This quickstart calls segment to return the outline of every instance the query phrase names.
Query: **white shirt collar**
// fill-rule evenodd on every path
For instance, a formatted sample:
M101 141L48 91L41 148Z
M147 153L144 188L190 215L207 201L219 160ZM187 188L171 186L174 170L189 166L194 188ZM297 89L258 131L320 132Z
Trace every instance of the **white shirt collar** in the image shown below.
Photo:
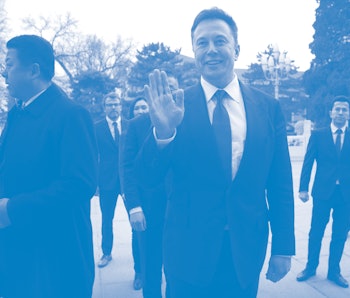
M332 121L331 124L331 130L334 135L338 129L338 127L336 127L333 123ZM348 126L348 122L346 122L346 124L342 127L340 128L342 131L344 133Z
M28 100L22 103L22 108L24 108L28 106L32 103L43 93L51 86L51 84L44 89L33 96Z
M106 115L106 119L109 125L112 126L113 126L113 123L116 122L119 124L121 120L120 116L119 118L118 116L117 120L113 120L111 119L107 116Z
M239 102L242 97L240 92L240 88L238 80L236 73L232 81L224 88L223 88L233 100ZM212 99L212 98L215 93L219 88L213 85L208 82L202 77L201 78L201 83L207 102Z

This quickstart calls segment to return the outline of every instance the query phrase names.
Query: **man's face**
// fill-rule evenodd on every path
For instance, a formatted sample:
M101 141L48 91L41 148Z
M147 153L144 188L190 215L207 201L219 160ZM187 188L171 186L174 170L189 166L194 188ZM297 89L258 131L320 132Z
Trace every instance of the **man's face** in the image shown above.
M5 69L1 75L5 78L5 82L10 95L13 97L24 101L31 97L32 81L32 69L31 65L23 65L20 61L17 54L17 50L13 49L8 49L5 61Z
M116 121L119 117L121 113L121 102L119 98L115 98L109 97L107 98L106 98L104 107L105 113L107 116L109 118L114 121Z
M335 102L332 109L329 114L330 114L330 118L331 118L334 125L339 128L343 127L349 119L350 113L349 108L349 104L346 102Z
M239 46L236 44L229 26L224 21L215 19L216 20L207 20L200 22L193 33L192 46L195 56L196 65L204 79L218 88L223 88L234 78L234 62L237 58L239 53Z

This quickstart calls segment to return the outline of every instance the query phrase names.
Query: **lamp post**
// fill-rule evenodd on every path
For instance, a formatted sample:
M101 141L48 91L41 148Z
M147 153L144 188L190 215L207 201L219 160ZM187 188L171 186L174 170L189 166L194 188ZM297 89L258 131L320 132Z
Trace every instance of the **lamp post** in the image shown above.
M291 68L291 61L286 52L280 53L277 43L268 47L271 49L270 53L266 54L265 53L261 55L261 65L264 75L267 80L272 82L274 86L275 98L279 100L279 85L281 80L287 79Z

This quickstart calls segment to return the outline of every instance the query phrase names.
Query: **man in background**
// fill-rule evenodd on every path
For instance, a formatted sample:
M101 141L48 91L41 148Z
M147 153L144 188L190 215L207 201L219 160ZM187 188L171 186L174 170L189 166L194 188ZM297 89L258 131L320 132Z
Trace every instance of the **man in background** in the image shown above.
M135 166L135 162L138 153L147 136L152 129L151 122L148 112L140 115L129 122L128 128L125 136L123 150L121 165L123 170L122 181L126 204L130 217L130 221L133 231L137 235L141 257L143 284L143 298L162 298L162 293L161 288L162 284L163 254L162 247L164 219L167 200L167 181L166 179L151 187L144 187L144 184L139 179L139 174ZM169 85L172 91L175 92L179 89L178 79L173 75L169 75ZM140 97L137 102L147 103Z
M104 96L103 101L105 116L103 119L96 123L95 127L99 154L98 173L98 181L100 205L102 220L102 229L101 227L102 236L101 245L103 254L98 263L98 267L102 268L108 265L112 258L113 238L114 240L113 227L113 221L118 197L121 193L119 170L119 157L120 143L121 121L121 100L119 96L116 92L110 92Z
M299 195L300 199L306 203L309 199L309 186L311 174L314 162L316 161L317 165L315 177L312 190L313 204L311 226L309 234L308 259L306 267L297 277L298 282L305 281L316 274L316 270L318 266L322 240L332 209L332 237L330 245L327 278L338 286L348 288L348 283L341 274L340 263L350 224L350 137L348 129L348 122L350 114L350 99L344 96L338 96L333 99L331 110L329 112L331 122L329 126L323 129L312 131L309 141L303 164L300 180Z

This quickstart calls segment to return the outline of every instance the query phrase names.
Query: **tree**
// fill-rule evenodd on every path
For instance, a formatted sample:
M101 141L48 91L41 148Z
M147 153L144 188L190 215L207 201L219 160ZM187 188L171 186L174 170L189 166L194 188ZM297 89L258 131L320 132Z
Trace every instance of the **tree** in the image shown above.
M103 95L115 89L121 89L121 93L125 93L127 78L131 68L134 51L134 46L131 40L124 40L118 36L114 42L108 43L94 35L82 35L77 29L77 21L68 13L64 16L58 16L55 18L39 17L39 19L27 18L24 21L26 28L33 31L49 40L54 48L56 60L69 80L65 81L57 77L55 79L60 81L60 85L63 85L65 90L71 93L72 98L89 110L95 119L99 119L103 115L102 99Z
M142 51L137 51L136 57L136 61L131 69L131 71L128 79L129 91L130 96L134 96L141 92L145 84L148 84L148 76L153 70L157 68L165 71L172 74L177 75L177 68L181 62L180 55L180 50L173 51L167 46L162 43L151 43L142 47Z
M2 74L2 72L4 67L3 62L5 59L6 40L7 28L7 14L4 7L5 3L5 0L0 0L0 62L0 70ZM6 118L8 107L8 95L7 97L6 87L4 83L4 82L3 78L0 83L0 132L2 127L3 127L6 120Z
M315 30L314 39L310 46L311 51L315 56L311 63L311 68L304 74L304 85L307 92L310 96L310 102L312 109L310 116L311 120L315 121L316 126L323 126L329 123L328 111L329 109L329 104L333 97L337 95L350 95L350 9L349 0L317 0L319 6L316 10L316 19L313 25Z
M89 110L94 120L97 120L103 117L104 112L103 109L103 104L102 100L104 95L116 89L116 85L115 80L106 74L102 72L96 71L85 71L76 76L75 81L72 85L72 90L71 95L73 99Z

